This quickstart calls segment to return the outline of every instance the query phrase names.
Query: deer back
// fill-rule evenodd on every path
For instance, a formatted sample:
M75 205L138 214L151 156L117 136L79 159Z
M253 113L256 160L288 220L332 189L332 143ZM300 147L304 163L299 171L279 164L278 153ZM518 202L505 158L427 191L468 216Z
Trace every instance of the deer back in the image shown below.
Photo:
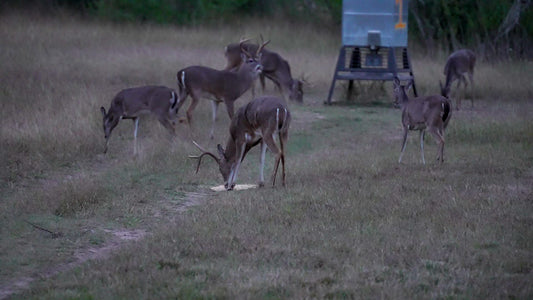
M120 91L113 99L109 109L106 113L104 106L100 108L103 115L104 130L107 138L109 136L114 127L116 127L121 118L135 118L142 114L151 112L170 121L176 117L176 112L174 108L177 103L177 97L176 93L173 89L163 86L143 86L141 87L130 88Z
M205 92L211 94L221 100L234 100L240 96L250 88L252 83L257 77L260 72L261 66L256 62L249 62L241 65L237 72L232 72L224 70L218 70L202 66L192 66L178 71L177 76L178 84L180 88L180 100L183 95L183 90L187 93L196 92Z
M449 119L450 106L448 98L438 95L432 95L430 96L423 96L410 99L403 109L402 116L402 122L403 122L413 128L420 124L424 124L427 126L431 126L438 125L438 123L444 122Z
M219 95L224 89L223 72L218 70L203 66L191 66L178 71L177 76L178 83L180 90L183 89L188 93L199 91L202 91L210 93L214 95Z
M281 99L273 96L263 96L247 104L244 112L246 120L255 131L260 131L264 134L268 133L273 133L279 131L287 132L291 120L291 116L289 111Z
M240 145L246 144L245 153L262 140L263 136L272 135L279 132L286 137L291 120L291 116L289 111L281 99L273 96L264 96L255 99L239 109L232 120L230 126L230 132L224 153L224 157L229 161L234 161L234 157Z
M117 94L112 102L110 110L123 116L124 117L135 117L143 113L151 112L160 115L168 113L170 111L170 107L174 104L173 100L175 93L174 89L162 86L142 86L144 87L129 88L121 91Z
M451 114L451 107L449 99L440 95L422 96L413 98L409 98L407 92L413 84L410 81L407 86L402 86L397 78L394 81L394 87L393 91L395 98L394 106L402 108L402 124L408 128L413 129L420 129L429 126L433 126L442 123L446 126Z
M452 81L459 77L465 73L472 73L475 66L476 61L476 57L473 51L466 49L462 49L454 52L449 56L445 65L444 70L444 74L447 77L446 82L446 86L450 85Z
M279 85L289 93L289 99L301 102L303 101L303 85L301 81L297 80L292 77L290 65L282 56L275 52L262 48L261 53L260 63L262 66L262 72L265 76ZM240 66L241 62L240 56L242 52L238 44L230 44L226 47L225 54L227 61L226 70L230 70L235 71ZM259 47L257 44L245 43L243 45L243 49L250 53L256 53Z

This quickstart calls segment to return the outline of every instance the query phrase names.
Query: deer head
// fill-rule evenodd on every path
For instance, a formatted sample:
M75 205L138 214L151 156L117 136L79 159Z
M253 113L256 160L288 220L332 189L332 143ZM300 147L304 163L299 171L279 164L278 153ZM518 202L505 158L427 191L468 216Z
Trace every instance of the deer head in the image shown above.
M217 146L218 156L206 150L200 146L197 142L193 141L193 144L202 151L202 154L198 156L189 156L190 158L194 158L198 159L197 167L195 172L198 173L203 157L207 155L208 156L213 158L219 166L219 170L223 178L224 183L224 187L228 190L232 190L235 184L233 183L231 187L228 186L228 181L231 171L232 163L226 154L224 149L219 143Z
M440 89L441 91L441 95L444 97L449 98L450 90L450 86L443 86L441 81L439 80Z
M407 102L408 98L407 94L408 92L411 88L413 84L414 83L410 80L406 86L402 86L398 77L395 77L393 81L393 91L394 97L393 106L396 108L400 108L404 105L403 104Z

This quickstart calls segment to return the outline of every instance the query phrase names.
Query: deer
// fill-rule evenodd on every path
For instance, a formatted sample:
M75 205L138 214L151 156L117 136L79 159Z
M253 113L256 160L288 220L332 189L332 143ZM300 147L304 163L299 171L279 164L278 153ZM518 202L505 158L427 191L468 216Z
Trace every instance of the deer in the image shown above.
M444 74L446 77L445 86L439 81L442 96L449 98L450 91L452 83L457 79L457 89L459 89L461 83L463 83L465 94L468 84L464 74L468 75L471 87L471 97L472 108L474 105L474 82L473 77L476 60L476 56L473 51L466 49L461 49L452 53L448 58L444 68ZM461 103L461 99L458 95L456 109L459 110Z
M270 42L268 41L260 46L254 56L244 49L240 58L242 62L236 73L225 70L218 70L203 66L192 66L182 69L177 72L177 78L179 90L179 98L177 106L178 111L184 103L189 94L192 99L186 113L187 121L191 127L192 113L197 105L201 94L206 94L213 97L212 102L212 125L210 133L211 140L214 138L214 129L217 116L217 111L219 103L224 102L230 119L234 117L234 102L249 89L262 71L263 67L259 62L261 55L261 50ZM247 40L243 40L240 43L241 47Z
M449 99L440 95L422 96L410 99L407 94L413 83L410 80L407 86L401 84L399 78L395 77L393 83L394 106L402 109L402 113L403 139L401 151L398 163L401 163L402 158L406 145L408 132L411 130L418 130L420 133L420 145L422 161L425 165L424 150L424 141L425 131L428 130L433 136L437 142L438 146L437 161L444 162L444 132L451 118L451 104Z
M263 67L263 70L259 77L263 92L265 89L265 77L269 79L275 84L285 99L287 93L289 99L301 103L303 102L303 80L294 79L291 74L291 69L289 64L282 56L275 52L264 49L258 52L259 45L250 43L240 44L233 43L226 46L224 51L227 62L225 70L235 70L240 66L241 62L240 56L243 49L251 53L261 53L260 62Z
M217 146L218 156L211 152L207 151L194 141L193 142L203 153L198 156L190 156L190 158L198 159L196 173L198 173L202 159L206 155L211 157L216 161L219 166L219 170L224 180L224 186L227 191L233 190L236 181L239 168L249 150L259 144L261 145L259 187L264 187L264 173L263 175L266 149L268 148L276 157L274 170L272 176L272 186L274 187L280 161L282 166L282 185L285 186L285 147L288 137L288 132L291 120L291 115L283 100L275 96L263 96L255 99L240 108L232 120L229 129L230 135L224 149L219 143ZM279 149L274 140L277 136L279 143Z
M177 112L176 108L178 100L178 96L174 89L163 86L142 86L122 90L112 99L110 107L107 113L103 105L100 109L103 116L103 127L106 141L104 150L104 154L107 153L109 141L112 131L118 124L121 119L132 119L134 122L134 155L137 155L137 136L139 124L139 116L143 114L151 113L155 115L161 124L173 135L175 135L175 125L177 117Z

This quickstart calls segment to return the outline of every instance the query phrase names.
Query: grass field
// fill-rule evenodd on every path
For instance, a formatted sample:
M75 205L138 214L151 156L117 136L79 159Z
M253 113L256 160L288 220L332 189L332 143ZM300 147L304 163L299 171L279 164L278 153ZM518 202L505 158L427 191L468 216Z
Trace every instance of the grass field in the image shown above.
M39 299L241 298L245 299L324 298L330 299L499 298L531 299L533 295L533 65L531 61L497 62L479 61L476 70L475 108L463 100L463 110L454 112L446 134L445 161L442 165L433 161L437 148L431 136L426 139L426 165L421 164L416 134L412 133L401 165L397 163L401 140L400 110L392 109L390 83L369 88L355 99L344 101L345 85L337 85L335 106L324 106L340 42L337 33L279 23L259 21L215 28L185 28L110 24L78 20L65 16L53 20L32 15L13 14L0 16L0 143L0 298ZM156 83L176 88L175 72L186 66L199 64L223 69L224 65L223 46L244 36L255 38L262 34L272 41L268 48L278 51L290 62L294 75L308 78L303 105L289 104L293 117L287 151L287 186L215 193L208 188L223 183L215 163L207 159L195 175L195 162L187 157L199 153L189 140L187 126L177 125L178 138L172 138L153 117L140 120L139 155L133 157L133 123L125 120L114 130L108 153L103 155L104 139L100 106L108 107L113 95L123 88ZM421 94L437 93L446 53L424 58L411 46L417 85ZM215 144L226 142L229 119L221 108L214 141L209 140L210 106L206 100L195 110L193 131L200 143L214 150ZM255 183L258 178L259 149L253 149L241 167L237 183ZM267 155L266 175L271 173L273 157ZM239 107L251 98L248 92L236 103ZM269 83L267 93L277 93Z

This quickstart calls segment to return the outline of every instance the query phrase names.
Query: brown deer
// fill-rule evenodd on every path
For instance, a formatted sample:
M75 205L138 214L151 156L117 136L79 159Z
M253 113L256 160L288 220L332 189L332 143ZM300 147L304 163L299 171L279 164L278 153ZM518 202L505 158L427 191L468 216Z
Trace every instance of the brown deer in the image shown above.
M263 71L259 76L263 92L265 88L265 77L271 80L277 87L280 92L285 98L287 93L289 99L299 102L303 102L303 81L295 79L292 77L289 63L277 53L266 49L261 49L261 55L260 62L263 67ZM257 44L245 43L242 46L235 43L233 44L229 44L225 49L225 55L227 60L227 64L224 70L235 70L240 66L241 62L240 56L243 49L250 53L260 53L257 51L259 47Z
M177 118L177 111L176 107L178 98L176 93L173 89L163 86L143 86L139 87L125 89L119 92L113 99L107 113L104 107L99 108L103 115L103 126L106 142L104 152L105 154L108 148L109 138L113 130L118 124L121 119L132 119L135 125L134 132L134 154L137 154L137 136L139 120L139 116L143 114L150 113L156 115L160 123L171 132L171 134L175 135L174 125Z
M471 94L472 108L474 105L474 82L473 77L476 60L475 52L467 49L461 49L452 53L448 58L444 68L444 74L446 77L446 81L444 87L440 81L439 82L441 90L441 95L447 98L449 98L451 86L454 81L457 80L457 90L459 90L460 84L462 82L464 87L465 95L468 84L464 74L468 75L471 87ZM461 97L457 96L457 105L456 109L459 110L461 103Z
M242 62L239 68L236 72L232 72L225 70L217 70L202 66L191 66L183 69L177 72L177 78L179 89L179 100L177 106L178 111L185 101L189 94L192 99L186 113L188 123L191 124L192 117L192 113L198 103L200 95L206 94L213 97L212 102L212 125L209 137L214 138L214 129L217 113L218 104L224 101L230 120L234 116L234 102L250 88L255 80L262 71L262 66L259 62L261 49L269 43L266 41L257 50L255 56L244 50L240 58ZM241 45L246 41L241 41Z
M217 147L219 156L205 150L195 142L194 143L203 153L199 156L189 156L198 159L197 172L200 166L202 157L206 155L211 156L218 163L220 172L221 172L226 190L231 190L234 188L239 167L245 156L250 149L259 144L261 145L260 172L259 187L264 186L264 178L263 173L265 157L265 153L267 148L276 155L275 166L272 176L272 186L274 186L280 160L282 165L282 183L285 187L285 152L284 148L288 138L288 132L291 119L291 115L283 100L277 97L271 96L264 96L255 99L239 109L237 113L232 120L229 130L230 134L225 149L219 144ZM279 138L279 149L274 140L276 136Z
M444 131L448 124L451 117L451 105L450 100L440 95L424 96L409 99L407 92L412 87L412 80L405 86L400 84L400 80L396 77L393 84L394 101L394 105L402 109L403 140L402 144L401 153L398 161L400 164L406 146L408 130L416 130L420 131L420 143L422 162L425 164L423 145L425 132L427 130L434 136L439 146L437 157L437 161L444 162L443 154L444 150Z

